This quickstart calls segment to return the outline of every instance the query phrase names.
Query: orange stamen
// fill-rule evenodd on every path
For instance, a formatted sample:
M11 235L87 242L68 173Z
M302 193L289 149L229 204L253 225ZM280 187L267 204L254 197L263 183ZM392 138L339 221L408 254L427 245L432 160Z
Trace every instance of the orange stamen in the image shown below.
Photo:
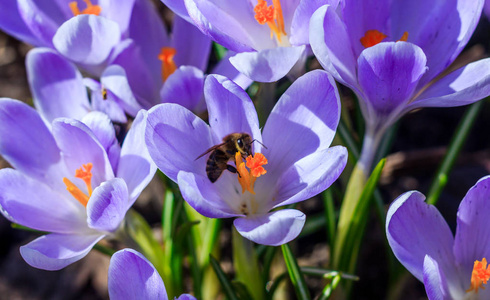
M75 177L83 180L87 187L88 195L82 192L76 185L71 182L68 178L64 177L63 180L68 190L73 197L79 201L82 205L86 207L89 199L92 193L92 188L91 181L92 175L91 171L92 167L92 162L87 164L83 164L81 168L75 171Z
M246 165L244 162L240 152L236 152L235 158L237 170L239 175L238 180L242 188L242 192L243 194L246 190L255 195L254 188L254 184L257 178L267 173L267 171L261 166L267 164L267 160L264 155L260 153L256 153L255 156L248 156L246 160ZM251 170L249 172L246 167L247 167Z
M284 25L284 20L282 12L282 8L279 0L272 0L273 4L268 6L266 0L258 0L258 4L254 7L255 17L258 23L262 25L267 23L271 31L271 39L275 33L275 35L280 43L282 35L286 36Z
M252 157L253 156L248 156L246 159L246 165L250 170L251 175L254 177L259 177L267 172L262 166L268 163L267 159L265 157L262 153L256 153L256 155Z
M361 44L366 48L372 47L373 46L379 43L388 36L384 34L377 30L367 30L365 34L360 40Z
M478 293L478 288L485 289L482 285L487 283L490 278L490 266L487 266L487 262L486 258L483 258L481 262L477 260L474 262L474 266L471 277L471 283L470 288L465 292L475 291L475 293Z
M93 5L90 0L82 0L86 3L87 7L82 11L79 10L78 5L76 1L69 2L69 6L74 16L77 16L81 14L85 14L100 15L102 8L98 5Z
M158 59L162 61L162 80L164 81L173 73L174 73L177 68L177 67L173 59L176 54L176 49L171 47L162 47L161 50L160 54L158 55Z
M406 30L402 36L398 41L402 41L406 42L408 39L408 33Z

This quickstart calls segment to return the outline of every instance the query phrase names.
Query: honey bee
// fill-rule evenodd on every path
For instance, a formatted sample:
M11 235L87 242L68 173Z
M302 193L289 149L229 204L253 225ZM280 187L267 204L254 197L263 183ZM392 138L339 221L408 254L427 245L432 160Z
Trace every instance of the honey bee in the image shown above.
M237 169L233 166L228 164L228 161L232 159L234 162L236 152L240 152L245 159L247 156L252 155L252 144L254 141L248 133L231 133L223 138L223 143L213 146L200 155L196 160L211 152L206 164L206 173L209 179L213 183L215 183L225 169L233 173L237 173Z

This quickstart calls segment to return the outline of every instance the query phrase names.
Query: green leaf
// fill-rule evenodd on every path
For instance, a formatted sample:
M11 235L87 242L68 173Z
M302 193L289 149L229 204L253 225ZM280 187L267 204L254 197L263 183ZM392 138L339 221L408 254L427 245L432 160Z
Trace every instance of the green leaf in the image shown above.
M296 293L298 299L302 300L306 300L310 299L310 295L304 277L290 248L288 244L282 244L281 247L288 272L292 283Z
M239 281L233 281L232 284L233 287L235 292L240 300L254 300L254 299L244 283L243 283Z
M215 42L213 42L213 48L216 54L217 59L220 60L226 55L227 51L227 49L221 45Z
M211 255L210 254L209 260L210 264L215 272L226 296L229 300L239 300L238 296L235 294L233 286L215 258Z
M339 283L341 278L341 275L339 274L332 278L332 280L331 283L327 284L322 292L322 293L318 299L319 300L324 300L329 299L333 291L335 290Z
M470 131L473 126L478 114L483 106L484 101L479 101L470 106L465 113L461 121L456 129L443 160L436 173L429 190L426 202L429 204L435 205L437 202L442 191L446 185L448 180L449 174L467 138Z

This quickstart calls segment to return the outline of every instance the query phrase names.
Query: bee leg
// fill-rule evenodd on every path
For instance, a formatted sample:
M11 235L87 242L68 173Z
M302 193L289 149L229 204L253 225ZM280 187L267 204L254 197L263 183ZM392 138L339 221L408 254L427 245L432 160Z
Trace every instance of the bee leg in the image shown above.
M227 165L227 170L233 173L238 173L239 176L241 177L236 168L230 165Z

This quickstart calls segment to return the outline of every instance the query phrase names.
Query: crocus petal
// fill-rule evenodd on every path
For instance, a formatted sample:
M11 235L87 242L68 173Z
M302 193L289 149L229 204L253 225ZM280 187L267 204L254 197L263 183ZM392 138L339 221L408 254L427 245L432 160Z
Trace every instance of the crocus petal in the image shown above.
M449 74L431 85L406 109L411 110L420 107L450 107L470 104L490 95L490 59L484 59L469 64Z
M246 238L256 243L272 246L278 246L289 242L294 239L300 234L305 222L305 215L300 211L293 209L283 209L263 215L252 215L245 218L238 218L234 220L234 225L239 233Z
M419 80L426 70L426 58L422 50L417 46L413 44L405 42L390 42L388 43L381 43L366 49L362 52L358 60L358 74L359 82L364 92L365 100L374 110L374 115L366 118L375 118L376 116L386 116L402 107L407 103L414 91Z
M301 159L284 172L277 182L276 189L279 192L274 199L274 207L286 205L305 200L314 196L328 188L341 174L347 162L347 151L345 147L338 146L332 148L324 149L316 152Z
M157 79L160 84L161 82L161 61L157 60L162 47L170 46L170 39L168 36L167 30L160 15L153 2L154 1L136 1L134 5L129 31L130 33L129 37L133 40L142 54L142 60L144 64L144 68L151 74L151 78ZM177 0L180 1L182 6L185 6L183 0ZM143 67L140 65L136 64L137 69Z
M147 111L141 110L138 114L133 122L132 126L125 138L121 151L121 155L117 171L117 177L124 179L127 185L129 193L129 200L132 205L141 192L148 184L153 177L156 171L156 166L153 162L150 156L145 143L145 132L147 121Z
M166 300L168 299L163 281L153 265L140 253L132 249L124 249L115 253L111 258L108 274L108 288L110 299L117 300L147 299L152 300Z
M12 221L36 230L63 233L71 233L79 231L87 227L82 206L74 199L69 199L63 194L56 192L43 183L29 177L14 169L7 168L0 170L0 205L3 213ZM59 178L60 182L63 178Z
M59 234L53 233L40 237L26 245L20 247L20 253L26 262L33 267L52 271L59 270L85 257L97 242L105 236L97 234L91 235Z
M314 12L320 7L328 4L334 8L338 6L339 0L301 0L294 13L291 26L291 33L289 41L293 45L309 45L309 25L310 19Z
M257 52L247 52L239 53L232 57L230 59L231 64L239 71L254 81L265 82L273 82L280 79L286 75L300 58L305 50L305 46L298 46L296 47L278 47L270 49L261 50Z
M102 86L102 84L91 78L84 78L83 82L91 91L91 101L92 109L96 111L101 112L106 115L115 122L126 123L127 119L125 113L123 109L119 104L120 100L109 90Z
M36 111L26 104L16 100L5 98L0 98L0 132L0 154L15 168L22 172L43 182L48 181L48 173L49 169L60 161L60 155L58 147L50 132ZM54 182L47 182L51 185Z
M428 255L426 255L424 259L423 268L423 280L428 298L430 300L445 300L458 299L456 298L451 298L450 293L449 295L448 287L445 275L443 271L439 266L437 262Z
M254 81L241 73L230 63L229 58L235 55L235 53L231 51L228 51L225 56L221 59L211 72L211 74L216 74L224 76L228 78L238 84L244 90L248 88Z
M355 57L358 57L365 48L360 39L365 36L365 35L368 30L376 30L383 34L387 35L386 40L382 41L395 41L401 38L405 30L407 30L403 24L399 26L395 26L394 30L404 30L399 33L393 34L391 27L393 25L390 21L391 6L393 2L388 0L351 0L348 4L343 6L342 14L342 18L346 28L347 32ZM417 20L420 20L424 14L421 14L419 9L417 16ZM408 32L410 38L413 32ZM396 22L396 18L392 21Z
M201 162L195 159L212 146L220 142L214 135L207 124L188 110L179 105L170 103L158 105L148 111L148 120L146 128L145 141L151 157L160 170L171 179L176 182L177 180L177 174L180 170L191 172L195 172L205 176L205 168Z
M469 288L471 273L474 261L477 260L481 261L484 257L488 260L490 257L490 233L488 219L490 212L490 175L480 179L467 193L461 202L458 210L457 219L457 227L454 245L454 252L457 263L461 266L463 275L468 285L466 288Z
M190 110L195 111L196 108L201 111L205 109L203 101L204 74L198 68L190 66L182 66L168 77L160 92L161 101L164 103L176 103L181 105Z
M255 26L259 24L253 19L251 5L245 1L236 1L232 3L221 1L218 6L213 1L195 0L184 0L189 16L200 30L205 34L209 36L215 41L227 48L237 52L249 51L253 51L253 40L251 36L252 29L237 20L236 17L243 20L238 14L247 14L251 15ZM221 6L232 7L228 10L222 8Z
M310 20L310 44L313 52L323 68L333 76L338 81L349 87L359 94L359 90L357 82L356 67L357 63L356 60L357 56L354 55L350 41L344 24L337 14L334 7L326 5L318 9L312 16Z
M34 98L34 104L44 118L50 123L57 117L66 117L80 119L89 111L90 106L85 87L80 73L74 65L51 49L43 48L37 48L30 51L26 58L26 65L29 84Z
M45 10L41 8L42 4L38 1L30 0L25 0L21 1L16 1L18 6L18 10L25 24L29 29L33 35L37 38L37 43L34 45L39 45L47 47L52 47L52 39L59 25L59 24L48 15ZM3 5L2 3L2 9L7 9Z
M96 230L104 232L113 232L117 229L124 218L126 213L130 206L128 199L128 189L123 179L117 178L113 178L94 189L87 205L87 222L90 227Z
M0 29L10 35L11 35L20 40L35 46L50 46L48 45L43 45L44 41L39 40L30 30L22 18L19 11L17 1L7 0L1 0L0 5L2 8L0 11Z
M189 22L192 22L187 12L187 10L185 6L184 0L161 0L165 5L177 15L182 18Z
M216 186L212 184L207 177L189 172L182 171L178 173L178 184L183 197L189 205L191 205L196 211L205 216L211 218L227 218L241 215L234 212L218 193Z
M177 299L178 300L195 300L197 299L193 296L189 294L184 294L180 295Z
M93 163L92 174L92 184L94 187L105 181L114 177L113 171L104 148L100 143L95 136L87 126L79 121L68 119L60 118L53 121L52 131L58 145L63 155L69 174L73 174L73 178L77 169L81 168L83 164ZM69 176L70 181L72 178Z
M120 40L120 31L117 23L106 18L93 15L80 15L70 19L61 25L53 38L53 43L55 47L62 55L75 62L85 65L98 65L106 61L111 51Z
M82 118L82 122L87 125L97 138L98 140L106 151L111 164L113 170L116 170L118 165L120 154L121 149L117 140L114 125L106 114L96 111L89 113Z
M174 60L177 66L187 65L196 67L197 68L204 72L206 69L208 63L211 50L211 39L203 33L192 24L177 16L174 18L172 32L172 47L176 49L176 54Z
M295 81L281 97L269 116L263 131L263 143L269 148L262 151L269 161L267 170L279 177L288 168L302 158L316 151L328 148L333 140L340 117L340 100L334 80L324 71L316 70L307 73Z
M416 191L411 191L403 194L396 199L391 205L387 213L386 230L388 241L397 259L419 280L423 282L423 263L426 255L431 256L445 272L451 270L457 276L456 272L452 268L454 262L454 258L452 250L453 244L453 237L449 227L439 212L434 206L426 204L424 195Z
M127 78L126 73L123 68L118 65L112 65L105 69L101 77L101 84L115 96L118 104L130 115L134 117L142 107L135 98L133 94Z
M152 66L158 66L158 74L156 78L151 72L151 68L141 67L145 66L145 62L142 50L133 40L127 39L117 45L112 54L110 60L112 65L120 65L124 70L133 95L135 96L138 102L143 108L148 109L159 103L158 88L161 84L161 80L160 71L161 63L157 63L153 62ZM145 55L149 55L146 52Z
M125 33L128 29L130 20L132 16L133 7L134 7L136 0L127 0L123 1L117 0L109 0L107 1L101 1L100 5L101 4L106 4L102 6L103 16L106 18L116 22L117 23L121 33Z
M252 137L260 140L261 136L259 126L258 117L253 104L248 94L235 83L225 77L217 75L209 75L205 81L204 90L209 117L209 124L220 140L230 133L250 133ZM260 145L254 146L254 150L259 152Z
M413 43L422 48L427 58L428 70L421 80L419 87L423 86L431 80L451 63L459 54L471 37L481 15L483 4L483 0L471 1L457 0L458 1L393 1L391 7L391 16L394 30L393 35L397 36L393 39L398 39L404 31L408 32L408 41Z

